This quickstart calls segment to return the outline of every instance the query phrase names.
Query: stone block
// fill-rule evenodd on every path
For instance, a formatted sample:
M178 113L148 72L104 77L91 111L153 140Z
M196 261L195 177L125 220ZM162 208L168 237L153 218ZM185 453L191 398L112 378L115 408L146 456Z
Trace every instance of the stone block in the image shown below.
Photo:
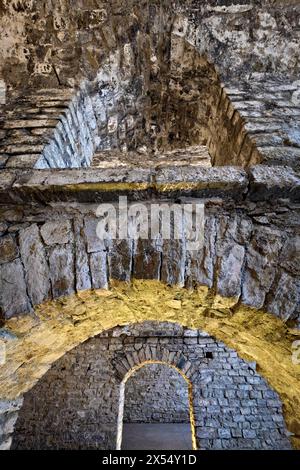
M59 245L63 245L68 244L72 237L72 228L70 220L62 220L57 221L53 222L54 221L46 222L41 228L41 234L45 244L50 246L58 244Z
M19 255L19 250L16 242L16 238L12 235L7 235L0 238L0 264L6 263L12 261L18 257Z
M49 247L49 256L50 276L52 288L53 297L67 296L73 293L75 289L74 266L74 258L73 247L70 245L57 245L59 246Z
M29 296L33 305L39 304L50 297L51 292L49 268L43 243L42 242L38 227L35 223L34 225L20 231L19 239L21 256L25 272L25 277Z
M31 305L27 294L24 271L20 258L13 261L2 265L0 265L0 283L1 287L0 294L0 311L5 318L9 318L15 315L31 312Z
M75 219L74 222L74 230L75 252L75 259L76 267L75 265L76 275L76 290L79 291L89 289L91 288L91 280L89 262L86 246L86 240L85 236L84 223L82 219Z

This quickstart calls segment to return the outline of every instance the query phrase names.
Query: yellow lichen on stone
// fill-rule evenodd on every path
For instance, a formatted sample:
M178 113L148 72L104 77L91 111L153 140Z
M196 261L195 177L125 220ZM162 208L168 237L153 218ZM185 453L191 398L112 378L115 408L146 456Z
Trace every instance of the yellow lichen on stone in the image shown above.
M0 369L0 399L13 399L28 391L61 356L87 339L115 326L137 323L151 320L159 322L167 321L178 323L184 326L205 331L238 352L241 358L256 362L258 371L279 394L283 403L284 413L288 429L296 435L293 439L294 446L300 449L300 366L292 363L292 344L299 336L297 331L289 330L285 324L274 316L245 306L236 307L234 313L228 308L229 300L218 297L219 310L210 307L213 303L207 290L203 289L188 290L175 287L169 287L157 281L144 281L135 281L131 284L115 283L110 291L87 291L62 299L45 303L37 307L34 314L8 320L4 328L10 333L6 342L6 362Z

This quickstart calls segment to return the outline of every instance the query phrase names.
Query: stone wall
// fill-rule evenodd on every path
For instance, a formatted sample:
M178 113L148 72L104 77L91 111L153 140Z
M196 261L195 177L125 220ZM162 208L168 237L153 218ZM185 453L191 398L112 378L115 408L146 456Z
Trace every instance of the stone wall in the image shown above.
M237 353L203 332L192 331L172 324L157 324L149 322L144 324L115 329L88 341L74 349L59 360L36 386L25 395L24 404L19 416L14 435L13 448L41 449L70 448L98 448L115 449L120 381L131 368L148 360L161 360L180 369L192 381L195 428L198 446L203 449L277 449L290 449L278 396L255 371L255 364L248 363L238 358Z
M70 8L69 0L61 0L53 7L48 3L3 2L1 13L5 27L2 75L8 90L1 125L0 167L15 168L33 167L42 168L80 167L89 165L95 151L112 150L140 150L142 161L145 151L207 143L215 165L235 164L244 166L261 162L298 166L299 148L299 128L294 122L299 113L298 52L297 44L299 7L292 2L265 3L244 1L240 3L209 1L205 2L189 1L177 9L174 1L172 14L167 2L106 2L82 6L78 0L78 9ZM223 80L225 86L221 89L218 76ZM217 74L212 63L219 69Z
M231 112L235 114L234 120L227 117L228 99L225 89L221 87L218 76L212 65L175 31L163 38L169 51L168 65L153 72L151 63L137 76L138 67L136 61L147 62L148 58L138 51L134 62L133 45L128 43L114 55L110 55L99 71L94 81L81 83L80 91L65 89L43 89L9 100L7 106L3 107L3 120L1 124L1 167L9 169L16 168L76 168L90 165L95 152L119 150L126 159L127 152L134 151L138 153L140 162L144 160L146 152L157 156L157 152L207 144L215 164L237 164L246 165L257 163L261 159L254 142L245 147L244 142L245 128L243 119L234 107ZM124 69L126 46L133 59L124 73ZM113 161L107 153L107 165L113 167ZM152 52L157 57L161 51L157 50ZM163 56L156 59L163 62ZM150 77L146 76L149 67ZM139 80L140 86L135 85Z
M132 375L126 383L125 392L124 414L123 423L190 423L189 398L188 384L182 376L174 369L164 364L148 364L143 367ZM141 349L143 343L141 339ZM168 339L165 339L166 344Z
M83 77L90 77L100 68L103 57L109 49L113 50L120 38L126 43L130 43L138 30L142 34L147 34L150 29L159 37L161 30L166 31L173 21L177 11L187 17L184 32L188 30L189 37L196 37L200 51L209 55L210 60L218 65L224 75L241 77L254 72L289 72L296 76L299 71L298 29L299 5L296 0L237 1L227 0L189 0L185 2L172 2L172 10L168 1L127 1L104 0L85 3L79 0L74 3L69 0L57 0L54 5L49 0L43 3L32 1L19 1L3 1L1 5L1 17L6 34L2 36L1 49L3 53L2 75L8 84L20 89L28 83L40 87L73 86L76 81L80 82Z
M133 278L159 280L167 284L189 287L204 285L211 289L212 305L218 306L218 295L228 298L228 306L233 309L239 302L257 308L263 308L286 321L291 320L299 321L299 264L298 260L299 228L297 205L287 201L275 210L272 204L262 203L254 204L240 203L239 208L233 211L231 202L210 201L205 204L204 248L197 251L188 251L183 230L183 240L132 240L100 240L96 232L99 219L95 216L96 206L84 204L71 205L67 208L63 203L46 208L18 206L7 209L3 208L0 243L0 277L3 288L0 292L0 307L3 317L7 319L15 315L29 312L36 305L48 299L64 296L87 289L109 288L114 280L129 281Z
M20 398L15 400L1 400L0 403L0 450L9 450L11 446L12 442L12 437L17 419L18 417L18 413L23 404L23 400L24 399Z

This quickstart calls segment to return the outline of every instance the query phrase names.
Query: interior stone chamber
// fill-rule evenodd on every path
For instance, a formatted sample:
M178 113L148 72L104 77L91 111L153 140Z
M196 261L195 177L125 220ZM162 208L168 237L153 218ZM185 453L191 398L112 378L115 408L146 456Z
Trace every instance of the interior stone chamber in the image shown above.
M300 366L292 362L293 344L299 339L300 313L299 249L300 243L299 204L300 109L299 94L299 4L292 1L137 1L91 1L23 2L0 1L0 36L0 231L0 351L6 352L0 362L0 449L115 449L120 432L120 391L125 383L124 423L190 423L192 447L199 449L300 449ZM126 196L129 204L201 203L205 205L204 247L196 251L189 250L182 225L182 240L145 239L99 240L96 233L98 204L109 203L117 207L120 196ZM148 291L169 293L167 307L153 304L146 296ZM134 295L144 288L145 297L135 304ZM167 318L171 310L171 323L159 318L160 307ZM117 299L113 309L104 311L111 299ZM137 366L137 371L124 383L125 376ZM144 306L150 306L139 325ZM67 309L75 302L74 316Z
M52 367L32 390L26 394L15 429L12 448L27 449L115 449L117 440L117 423L120 395L120 384L130 369L148 361L161 361L177 368L191 381L191 401L189 405L187 388L179 381L180 375L170 367L164 378L160 377L158 390L148 389L146 384L155 387L155 377L145 369L135 374L136 385L129 382L134 379L129 379L126 385L124 423L190 422L195 438L195 447L203 449L291 449L282 413L282 407L279 397L257 373L254 365L239 359L237 353L201 331L184 329L177 324L149 323L111 330L84 343L68 353ZM152 364L152 369L158 373L161 366Z

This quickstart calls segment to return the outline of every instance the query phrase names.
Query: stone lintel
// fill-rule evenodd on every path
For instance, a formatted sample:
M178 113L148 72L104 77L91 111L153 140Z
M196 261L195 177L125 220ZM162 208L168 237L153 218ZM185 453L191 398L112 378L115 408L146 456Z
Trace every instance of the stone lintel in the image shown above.
M127 195L129 200L148 200L154 197L176 198L182 196L208 199L216 197L226 199L245 200L248 196L251 201L271 200L275 198L289 198L294 201L299 199L300 178L292 168L284 166L274 167L263 165L256 165L247 170L237 167L226 166L209 168L178 166L157 169L139 168L97 169L99 168L13 171L3 170L0 174L0 203L57 202L75 202L96 203L117 200L120 195Z

